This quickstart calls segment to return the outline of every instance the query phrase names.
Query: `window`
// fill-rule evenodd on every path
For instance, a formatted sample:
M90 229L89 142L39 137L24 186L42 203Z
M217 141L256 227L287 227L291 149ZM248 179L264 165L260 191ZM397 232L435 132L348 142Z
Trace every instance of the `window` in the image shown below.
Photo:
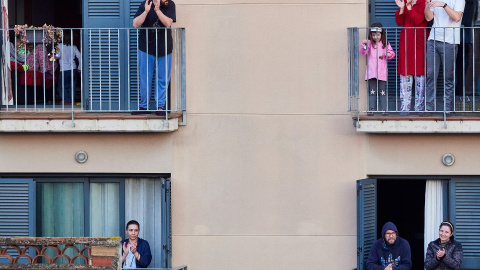
M160 268L171 267L170 179L163 178L52 178L43 177L31 179L0 179L0 236L68 237L101 236L118 236L125 237L125 225L128 220L135 219L140 223L141 227L139 236L149 241L153 257L150 267Z
M416 214L423 213L425 202L420 201L425 199L425 179L405 180L389 180L366 179L357 181L357 268L361 270L366 269L366 261L373 243L379 236L381 228L385 220L379 221L379 216L387 217L395 223L394 219L401 220L413 220L419 222L411 222L407 225L403 224L399 226L400 235L408 240L411 246L422 235L410 227L419 227L414 224L424 221ZM443 219L452 221L455 225L454 238L462 243L464 251L464 261L461 269L480 269L480 237L477 232L480 225L480 178L476 178L454 178L443 181L444 191L448 190L443 197L444 202ZM415 202L415 208L408 204L403 207L396 206L388 211L382 210L381 205L391 205L392 201L401 197ZM423 260L419 252L415 253L412 247L412 254L413 268L419 268ZM391 196L388 200L381 192L385 193L385 190L391 190ZM389 189L379 187L391 181ZM404 234L405 230L413 230L415 234ZM429 215L432 213L428 212L423 214ZM407 196L400 193L405 192Z
M120 186L124 186L124 182L118 179L110 179L109 182L98 182L94 179L36 179L36 229L36 236L51 237L111 236L122 236L124 221L120 209L124 208L124 197L120 198Z

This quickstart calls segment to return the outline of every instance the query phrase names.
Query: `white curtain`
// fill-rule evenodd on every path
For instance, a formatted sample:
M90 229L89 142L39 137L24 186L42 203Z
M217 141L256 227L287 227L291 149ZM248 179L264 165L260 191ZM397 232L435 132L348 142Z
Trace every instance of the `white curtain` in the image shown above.
M428 244L438 238L438 227L443 220L443 195L442 180L426 180L425 205L424 240L424 257L427 250Z
M140 224L140 228L139 237L148 241L150 246L153 258L149 267L160 267L161 261L161 255L162 249L161 245L162 229L161 225L162 221L161 216L162 210L161 212L162 203L161 201L162 183L160 178L126 178L125 183L125 223L132 219L137 220Z

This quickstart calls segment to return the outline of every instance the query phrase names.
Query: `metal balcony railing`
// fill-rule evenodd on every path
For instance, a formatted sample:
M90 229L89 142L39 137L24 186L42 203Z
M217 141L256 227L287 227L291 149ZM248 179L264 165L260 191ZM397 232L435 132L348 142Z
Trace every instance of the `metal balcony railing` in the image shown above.
M14 36L15 29L2 29L4 42L2 73L2 111L11 112L122 112L127 113L138 110L140 105L140 92L139 49L142 45L139 39L141 31L148 31L147 42L156 41L146 45L152 55L159 57L171 54L171 66L166 61L164 66L159 66L158 62L147 60L147 66L154 66L154 76L171 77L169 83L161 85L167 87L165 104L159 104L155 91L151 90L150 98L145 108L147 112L155 112L160 107L164 108L167 116L175 114L182 116L186 111L185 28L98 28L38 29L26 29ZM74 70L70 63L62 62L65 58L75 62L79 71ZM71 56L77 54L73 46L63 46L73 44L78 48L79 54L74 60ZM70 79L76 76L76 80Z
M370 66L372 62L368 61L369 53L363 56L363 40L368 40L368 35L371 31L369 27L363 28L348 28L348 110L355 116L378 114L379 116L400 114L409 102L406 98L402 106L402 101L405 97L400 88L400 73L409 74L422 74L427 77L428 69L427 54L429 50L426 39L422 49L414 48L414 50L422 50L421 54L424 58L418 58L416 53L400 51L400 47L410 49L407 44L411 42L408 38L414 37L413 43L418 44L422 42L416 39L417 33L421 33L428 39L430 31L453 31L453 28L407 28L414 33L403 40L404 44L400 44L400 34L403 27L383 27L386 39L395 53L395 57L387 62L387 72L384 97L382 91L375 91L375 97L369 97L370 88L365 77L372 77L366 72L377 72L376 67L381 66L383 52L379 53L374 51L377 62ZM428 109L429 113L447 116L454 115L472 116L480 111L480 27L460 27L460 34L460 44L455 48L456 59L450 60L444 57L432 60L434 66L440 66L437 79L431 88L425 83L424 96L416 94L415 81L412 85L411 101L408 112L412 115L416 114L423 115ZM400 70L400 57L405 57L404 62L414 61L423 61L423 70ZM453 97L448 91L445 66L453 65ZM433 49L442 51L439 46L436 42ZM381 102L385 103L385 97L387 101L383 109L379 106ZM434 99L428 104L428 94ZM425 99L422 105L421 98ZM377 88L378 84L372 87Z

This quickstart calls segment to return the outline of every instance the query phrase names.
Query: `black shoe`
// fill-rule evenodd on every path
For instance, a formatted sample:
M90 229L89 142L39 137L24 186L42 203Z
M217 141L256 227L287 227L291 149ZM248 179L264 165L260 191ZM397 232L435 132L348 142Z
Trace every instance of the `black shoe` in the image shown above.
M149 111L142 107L139 107L139 109L135 111L132 111L131 114L132 115L150 114L151 114L151 111Z
M368 111L367 114L367 116L373 116L374 114L374 112L372 111Z
M428 112L423 112L419 113L420 118L421 117L425 117L432 116L432 113Z
M403 111L399 113L399 116L408 116L409 114L409 112Z

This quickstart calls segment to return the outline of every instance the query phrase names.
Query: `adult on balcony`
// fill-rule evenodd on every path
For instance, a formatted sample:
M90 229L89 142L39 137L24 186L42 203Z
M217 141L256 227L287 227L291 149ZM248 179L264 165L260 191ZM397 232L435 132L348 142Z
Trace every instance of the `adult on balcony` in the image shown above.
M424 52L425 44L425 37L427 22L424 16L425 0L394 0L399 8L395 13L395 19L398 26L404 26L400 34L398 65L398 74L400 74L400 80L401 116L406 116L410 110L411 104L413 80L415 83L415 111L424 111L425 81L425 68L424 63L425 56Z
M140 30L138 43L139 45L138 53L140 80L140 99L138 111L131 112L134 114L143 114L148 113L151 94L151 89L152 79L155 71L155 88L156 114L160 115L165 113L166 92L170 79L173 44L171 30L161 29L163 30L151 29L146 30ZM176 21L175 3L170 0L148 0L141 2L133 21L134 28L143 27L152 27L159 28L171 27L172 23ZM167 35L164 34L167 30Z
M445 92L444 111L449 112L454 111L454 71L458 44L460 44L460 27L466 0L454 0L436 1L426 0L425 10L424 11L426 21L434 20L430 34L427 43L427 67L426 90L426 110L431 111L435 110L435 84L437 80L440 64L443 64L445 72L444 76L445 86Z
M150 247L148 241L138 237L140 230L140 224L135 220L130 220L126 226L126 233L128 238L122 241L122 251L123 249L121 260L123 269L147 268L151 262L152 258Z

